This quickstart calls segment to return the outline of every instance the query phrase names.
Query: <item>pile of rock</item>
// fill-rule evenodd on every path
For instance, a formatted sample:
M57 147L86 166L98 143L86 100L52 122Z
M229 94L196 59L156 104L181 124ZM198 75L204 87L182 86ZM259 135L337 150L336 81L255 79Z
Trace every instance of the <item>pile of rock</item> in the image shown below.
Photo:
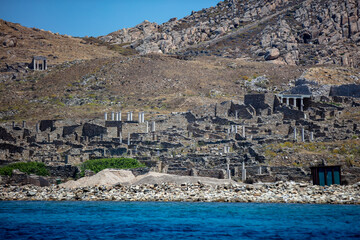
M198 44L199 43L215 39L237 29L246 24L259 19L272 13L276 10L289 3L287 0L265 1L251 1L243 2L232 0L226 0L217 4L217 6L208 8L197 12L193 11L190 15L182 19L173 18L166 22L160 25L156 23L152 23L146 20L133 28L123 29L116 31L105 36L100 37L101 40L114 44L128 44L137 50L142 54L153 53L167 53Z
M314 186L303 182L299 183L291 182L279 182L271 184L239 185L207 185L200 182L193 184L188 184L184 183L179 185L171 183L153 184L137 185L125 186L120 184L113 186L104 186L86 187L71 189L62 188L58 186L46 187L39 187L27 185L21 187L4 185L0 187L0 200L62 201L178 201L195 202L199 201L204 202L252 202L275 203L300 203L323 204L360 204L360 184L345 186L334 185L329 187Z

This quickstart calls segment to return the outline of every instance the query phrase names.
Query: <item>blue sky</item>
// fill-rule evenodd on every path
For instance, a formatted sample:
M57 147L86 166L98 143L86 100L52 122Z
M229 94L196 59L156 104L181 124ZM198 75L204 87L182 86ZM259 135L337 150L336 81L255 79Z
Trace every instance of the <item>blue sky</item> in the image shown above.
M124 28L132 27L140 23L144 20L148 20L152 22L156 22L160 24L167 21L173 17L181 18L190 14L192 10L196 11L216 5L221 0L0 0L0 18L12 22L19 23L24 26L29 27L34 27L51 31L55 33L66 34L74 36L96 36L105 35L111 32Z

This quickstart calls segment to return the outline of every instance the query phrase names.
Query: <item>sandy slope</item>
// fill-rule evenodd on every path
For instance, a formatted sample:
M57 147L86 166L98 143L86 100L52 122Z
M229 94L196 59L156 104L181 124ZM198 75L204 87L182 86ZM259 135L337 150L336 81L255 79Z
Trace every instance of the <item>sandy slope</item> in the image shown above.
M76 181L69 181L60 185L61 187L68 188L72 188L100 186L111 186L116 184L133 185L153 184L170 183L180 184L187 183L196 183L200 182L204 184L211 185L237 184L235 182L230 180L224 179L219 179L204 177L200 177L182 176L167 174L162 173L150 172L146 174L135 177L131 171L125 170L106 169L102 171L91 177L84 177Z

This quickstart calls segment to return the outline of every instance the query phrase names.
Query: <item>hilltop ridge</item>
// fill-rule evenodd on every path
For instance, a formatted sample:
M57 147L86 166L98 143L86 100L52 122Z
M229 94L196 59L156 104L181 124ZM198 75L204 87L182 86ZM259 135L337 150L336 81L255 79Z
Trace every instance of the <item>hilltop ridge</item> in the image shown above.
M359 1L353 0L303 0L299 1L289 0L263 0L259 1L249 0L242 1L236 0L225 0L217 4L217 6L201 10L179 20L174 18L167 22L160 25L146 21L132 28L119 30L99 38L108 43L125 45L138 51L142 54L155 53L177 54L189 56L206 55L213 55L236 58L241 57L248 57L260 61L273 61L281 64L298 65L331 64L358 67L360 62L359 50L360 38Z

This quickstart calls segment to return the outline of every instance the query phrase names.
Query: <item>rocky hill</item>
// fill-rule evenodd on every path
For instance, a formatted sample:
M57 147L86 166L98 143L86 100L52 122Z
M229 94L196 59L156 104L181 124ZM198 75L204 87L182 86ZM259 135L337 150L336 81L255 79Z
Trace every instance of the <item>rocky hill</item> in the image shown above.
M359 28L357 27L359 2L347 0L343 1L246 0L242 1L226 0L213 7L196 12L182 19L173 19L160 25L146 21L133 28L121 30L99 38L75 38L0 20L0 103L0 121L19 120L36 120L46 118L100 117L105 111L130 110L138 110L156 113L161 112L183 111L210 103L232 100L241 101L246 92L277 92L288 89L299 78L325 86L320 92L329 92L330 85L359 84L360 74L356 67L358 63ZM34 55L47 56L50 66L47 71L32 71L26 66ZM334 67L333 64L344 65Z
M293 65L332 64L357 67L360 62L359 48L360 44L360 27L359 12L360 0L245 0L226 0L219 3L214 7L191 13L191 15L179 20L175 18L165 23L160 25L146 21L130 29L123 29L99 38L106 42L124 45L135 49L142 54L151 53L173 53L188 55L216 55L230 57L249 57L261 61L273 61L277 63Z

